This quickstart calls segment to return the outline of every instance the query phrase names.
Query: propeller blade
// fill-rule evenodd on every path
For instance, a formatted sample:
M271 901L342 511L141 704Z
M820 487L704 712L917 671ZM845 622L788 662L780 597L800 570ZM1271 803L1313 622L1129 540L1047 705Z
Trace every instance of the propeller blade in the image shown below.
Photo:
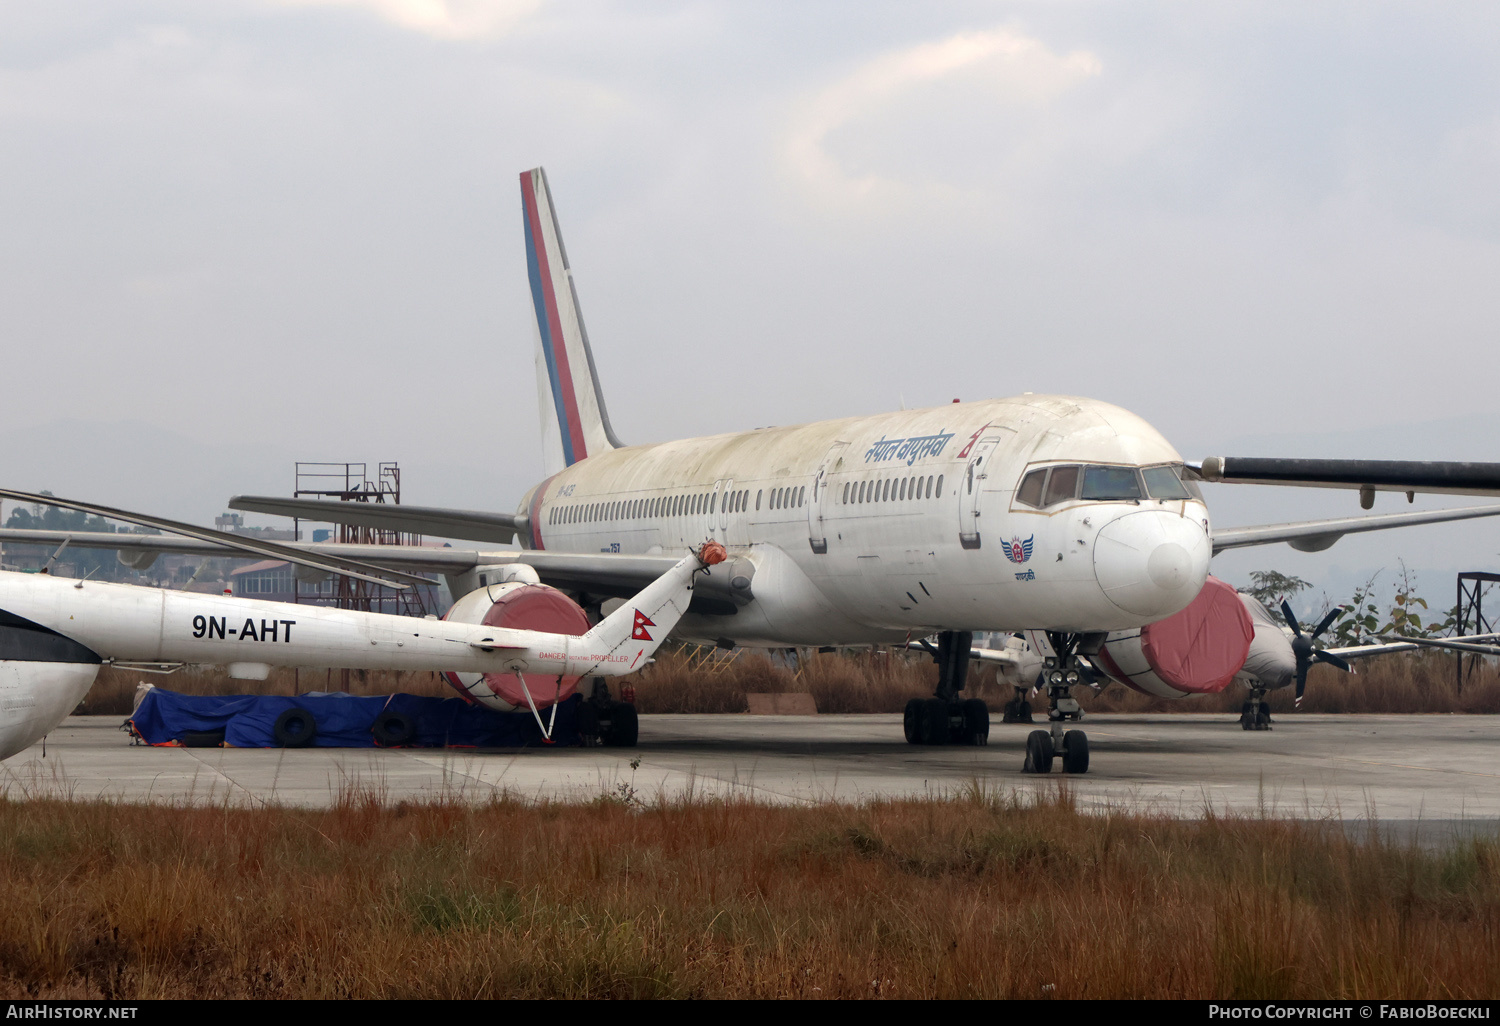
M1311 637L1316 638L1321 635L1336 618L1341 611L1341 607L1336 606L1328 612L1313 631Z
M1334 666L1346 672L1354 672L1351 664L1339 656L1328 652L1318 651L1314 657L1316 661L1320 661Z
M1281 603L1281 607L1285 620L1297 636L1301 636L1302 632L1299 624L1287 599L1283 599Z
M1296 677L1295 700L1295 705L1299 707L1304 695L1305 688L1308 670L1308 665L1299 660Z

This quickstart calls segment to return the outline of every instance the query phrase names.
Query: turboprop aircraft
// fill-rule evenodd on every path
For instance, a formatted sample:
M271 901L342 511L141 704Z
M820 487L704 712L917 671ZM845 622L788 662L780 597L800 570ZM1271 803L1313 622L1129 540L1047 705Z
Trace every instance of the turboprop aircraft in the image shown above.
M447 576L455 595L469 595L511 564L523 564L591 610L606 598L628 595L675 563L674 553L712 538L726 547L729 559L700 584L677 636L722 645L886 645L936 633L939 680L935 696L908 708L908 737L982 742L988 733L988 710L960 700L974 631L1033 631L1047 642L1048 695L1054 722L1036 762L1061 754L1069 772L1088 769L1084 733L1060 730L1081 663L1111 632L1137 630L1186 609L1203 590L1212 554L1225 548L1285 541L1306 549L1325 548L1347 533L1500 514L1494 506L1214 530L1199 479L1263 481L1263 476L1236 478L1232 459L1191 466L1147 421L1117 406L1081 397L1035 394L642 445L625 446L612 429L545 175L539 167L519 176L549 476L526 493L514 514L242 495L231 508L491 543L520 542L520 551L369 546L297 545L309 555ZM114 547L139 568L163 551L224 555L211 539L0 531L0 539ZM1468 476L1432 481L1432 464L1388 475L1369 487L1500 495L1500 464L1468 465ZM1341 486L1322 465L1302 483Z
M1436 639L1375 636L1370 642L1340 647L1319 647L1317 641L1337 616L1340 608L1331 609L1313 629L1305 632L1287 601L1280 603L1284 620L1279 623L1257 599L1211 576L1201 593L1187 609L1143 628L1108 633L1092 655L1084 657L1080 683L1096 686L1113 681L1152 697L1178 699L1218 693L1235 683L1249 691L1239 719L1243 730L1270 730L1271 719L1266 698L1269 691L1295 686L1296 701L1300 706L1311 666L1321 661L1351 673L1351 660L1434 647L1488 654L1500 652L1491 645L1500 635L1479 635ZM973 646L970 658L996 666L1016 690L1016 697L1004 706L1004 722L1033 722L1028 692L1045 687L1046 637L1029 632L1008 637L1003 648ZM1197 645L1197 637L1212 637L1213 646ZM1069 707L1061 710L1063 719L1073 718ZM909 648L932 647L925 639ZM1211 616L1220 620L1218 624L1204 622Z
M104 663L165 669L186 663L226 665L232 678L265 679L273 666L440 671L471 701L502 711L528 708L547 737L552 725L540 713L572 695L580 678L624 675L642 668L688 608L696 577L724 560L724 548L709 541L686 556L608 616L576 635L498 626L484 613L518 591L541 588L533 574L519 573L480 592L488 601L454 606L445 620L427 619L13 572L0 574L0 760L16 754L49 733L80 703ZM618 710L623 722L602 724L634 741L634 709Z

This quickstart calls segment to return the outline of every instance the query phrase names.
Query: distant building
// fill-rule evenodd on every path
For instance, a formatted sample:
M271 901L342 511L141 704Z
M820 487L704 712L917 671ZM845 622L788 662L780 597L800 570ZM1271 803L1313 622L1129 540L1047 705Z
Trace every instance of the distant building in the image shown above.
M230 585L234 596L284 602L333 606L338 604L338 583L332 576L315 583L302 583L299 591L293 565L285 561L267 560L236 568L230 572ZM372 600L371 611L399 614L403 609L395 593L380 589L378 598ZM438 586L419 587L425 609L440 612L445 607Z

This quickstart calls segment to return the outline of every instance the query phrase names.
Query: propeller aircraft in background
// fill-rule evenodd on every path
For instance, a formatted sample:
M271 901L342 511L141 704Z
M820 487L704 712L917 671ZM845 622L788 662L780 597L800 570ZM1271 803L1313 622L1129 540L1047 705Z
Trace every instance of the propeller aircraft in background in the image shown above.
M1347 533L1499 515L1499 505L1225 529L1213 527L1199 481L1355 487L1364 499L1378 489L1500 495L1500 464L1401 464L1360 461L1250 461L1219 457L1191 465L1145 420L1115 405L1075 396L1033 394L633 446L617 439L609 419L545 175L539 167L519 176L549 474L509 513L258 496L232 498L230 508L492 544L520 543L517 549L285 544L322 572L386 575L444 574L460 604L484 607L483 588L520 565L597 617L603 601L635 594L709 539L723 545L728 556L699 580L675 636L723 646L862 646L934 635L939 680L933 699L914 700L906 715L908 741L984 743L989 710L961 698L975 632L1028 631L1044 661L1051 727L1028 740L1028 766L1087 771L1087 738L1061 725L1077 715L1070 689L1110 653L1122 678L1142 682L1131 658L1159 650L1145 632L1185 611L1197 628L1176 638L1172 659L1186 666L1248 646L1246 612L1230 586L1208 587L1210 557L1228 548L1284 542L1305 550L1326 548ZM0 530L0 540L114 548L139 568L164 551L231 557L241 550L203 529L180 537ZM529 614L515 609L510 624L527 628Z

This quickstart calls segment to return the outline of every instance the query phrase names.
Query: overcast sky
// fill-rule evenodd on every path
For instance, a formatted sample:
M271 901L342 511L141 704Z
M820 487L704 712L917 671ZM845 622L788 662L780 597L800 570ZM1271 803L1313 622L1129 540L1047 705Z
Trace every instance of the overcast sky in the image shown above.
M400 459L410 501L510 509L541 469L517 173L547 167L615 429L627 441L645 441L1031 391L1074 393L1114 401L1147 417L1191 459L1258 435L1262 453L1494 459L1497 419L1406 429L1490 410L1500 358L1500 8L1491 3L558 3L472 0L75 0L0 3L0 326L7 386L0 414L6 484L138 505L203 522L232 491L289 490L292 459ZM1298 555L1283 547L1235 559L1307 574L1406 560L1425 567L1496 563L1500 524L1467 525ZM1286 492L1253 500L1210 494L1220 524L1357 511L1353 497Z

